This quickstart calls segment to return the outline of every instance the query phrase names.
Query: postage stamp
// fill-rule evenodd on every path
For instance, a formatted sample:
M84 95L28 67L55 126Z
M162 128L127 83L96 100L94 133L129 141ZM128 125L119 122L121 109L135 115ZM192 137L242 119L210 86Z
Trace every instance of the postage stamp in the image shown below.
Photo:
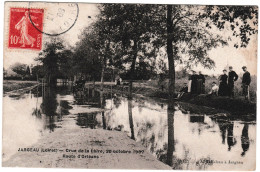
M44 9L39 9L19 8L11 8L10 11L10 20L8 44L8 48L31 49L36 50L41 50L42 44L42 33L37 30L34 26L36 26L39 28L43 28L43 23Z

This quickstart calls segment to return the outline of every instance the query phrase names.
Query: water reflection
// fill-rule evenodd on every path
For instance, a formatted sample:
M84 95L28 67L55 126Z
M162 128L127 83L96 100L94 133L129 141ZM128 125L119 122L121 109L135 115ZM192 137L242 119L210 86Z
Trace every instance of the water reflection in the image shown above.
M174 138L174 115L175 111L174 106L174 102L169 102L168 108L167 111L168 130L168 140L167 157L167 164L171 166L173 165L173 152L175 151Z
M235 139L233 133L234 123L232 122L228 122L227 125L227 139L228 147L228 151L231 151L231 148L236 145L237 141L236 142L236 137Z
M39 86L35 88L22 94L6 95L3 98L3 117L4 121L3 126L4 135L3 142L3 150L5 150L4 154L3 161L7 160L12 155L17 151L18 147L25 147L33 144L43 135L53 132L58 128L62 128L60 123L64 115L68 115L71 108L68 98L69 92L67 87L61 87L53 88L47 87ZM11 144L13 146L8 146Z
M247 164L232 166L234 170L237 169L242 169L246 166L254 164L255 151L256 125L252 122L240 120L234 120L229 118L224 114L217 114L211 115L201 112L196 108L191 105L180 104L176 102L164 103L149 99L138 98L134 97L131 99L118 94L106 93L91 89L86 89L85 92L76 92L72 94L69 88L60 87L52 88L45 87L43 91L40 87L22 95L3 98L4 104L12 104L14 108L4 109L4 118L6 122L3 126L5 133L4 144L16 141L18 136L22 142L17 142L17 146L25 146L36 142L39 137L49 132L55 132L56 129L62 127L62 122L66 115L75 116L72 120L74 125L83 128L114 130L125 132L129 137L141 143L150 152L161 161L169 165L174 169L205 169L209 170L217 168L221 170L231 166L213 163L211 160L226 161L230 160L235 161L243 161L247 159ZM84 109L100 108L104 110L94 113L86 113ZM23 136L19 136L20 129L24 132ZM29 138L27 143L24 142L24 137ZM3 145L7 149L8 145ZM17 126L14 129L13 125ZM253 157L249 162L248 160Z
M46 114L48 116L53 116L57 115L56 111L58 103L57 104L56 95L57 97L55 88L46 87L45 92L43 96L42 97L42 101L41 108L44 114Z
M132 110L132 99L130 96L128 99L128 110L129 118L129 122L131 133L131 139L135 140L134 127L133 121Z
M97 118L97 113L79 113L77 119L77 123L75 123L83 128L89 128L93 129L100 128L101 124L100 126L100 123L98 123Z
M105 103L103 104L106 111L96 114L101 116L100 120L96 119L102 128L109 130L119 130L127 133L129 137L134 139L138 142L140 142L156 157L163 162L170 165L175 169L198 169L198 170L218 168L223 169L227 168L221 164L214 164L212 160L224 161L223 160L243 161L242 157L255 156L255 127L254 123L245 123L238 121L233 121L222 114L212 116L208 116L200 112L186 110L185 106L181 106L174 101L171 105L164 103L160 103L155 101L136 98L130 99L121 95L113 95L113 97L107 97L104 94ZM253 148L250 150L249 144L254 144ZM243 167L238 165L240 169ZM220 119L216 118L218 115Z
M248 126L248 124L244 124L243 130L242 131L241 140L241 144L243 151L241 154L241 156L245 156L245 155L249 148L250 144L248 133L249 124Z

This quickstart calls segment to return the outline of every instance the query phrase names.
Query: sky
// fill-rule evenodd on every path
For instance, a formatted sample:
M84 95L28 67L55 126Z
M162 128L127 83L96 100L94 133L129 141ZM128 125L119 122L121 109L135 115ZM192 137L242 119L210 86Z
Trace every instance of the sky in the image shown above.
M253 75L257 75L257 35L253 35L249 44L246 48L239 48L237 49L233 47L233 42L230 42L230 45L223 47L219 47L209 51L209 57L215 61L216 67L210 70L209 69L205 69L200 66L195 67L194 70L198 71L202 71L202 73L210 75L217 75L221 74L223 69L227 67L227 65L232 66L237 73L242 73L242 66L247 66L249 72ZM77 21L73 27L69 31L59 36L66 41L68 45L74 46L77 41L79 41L78 37L83 29L89 25L93 20L94 16L99 13L97 7L95 4L79 3L79 15ZM38 55L39 51L31 50L8 50L7 45L5 45L4 58L4 68L7 69L12 65L17 62L28 64L37 64L34 60ZM8 39L8 33L9 28L8 15L8 10L5 10L5 40ZM43 34L43 44L48 40L49 36ZM44 27L51 27L44 17ZM20 3L16 6L25 6L26 2ZM7 2L5 8L8 8L8 4Z
M58 37L60 37L64 39L67 43L68 44L72 46L79 40L78 37L83 29L93 22L93 15L94 16L98 14L98 10L96 4L92 4L82 3L80 4L79 5L79 13L78 18L75 24L70 30L63 34ZM15 49L10 50L8 49L6 44L5 43L4 54L4 68L8 69L10 66L17 62L28 64L37 64L34 60L38 55L40 51L33 50ZM7 42L8 37L9 25L8 27L9 21L8 22L9 15L8 10L5 10L5 29L4 27L5 34L4 36L6 41L4 42ZM16 7L20 7L18 6L24 7L28 6L28 3L24 2L20 2L16 4ZM44 22L44 28L48 27L52 27L51 26L46 19L45 15ZM49 38L49 36L43 34L43 45ZM11 4L6 3L4 8L8 9ZM90 15L92 18L89 18Z

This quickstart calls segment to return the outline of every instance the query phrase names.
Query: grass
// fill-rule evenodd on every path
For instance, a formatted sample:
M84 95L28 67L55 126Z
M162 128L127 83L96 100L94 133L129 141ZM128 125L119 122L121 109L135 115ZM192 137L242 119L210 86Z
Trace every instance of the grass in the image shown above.
M33 86L34 85L38 83L35 81L25 81L9 80L4 80L3 83L3 89L4 93L20 89Z
M135 84L136 87L143 86L141 85L146 85L153 88L158 90L157 92L163 94L167 94L168 88L168 80L163 81L162 85L164 86L164 91L159 90L161 89L161 88L159 84L158 85L158 80L151 80L149 81L145 81L141 84ZM257 80L256 76L252 76L251 79L250 89L250 93L251 101L256 102L256 96ZM241 85L242 81L241 77L239 77L239 79L235 82L234 89L235 97L240 99L241 98L243 97ZM212 82L217 82L215 83L219 84L219 82L217 78L208 76L207 78L206 76L205 87L205 92L208 93L210 92ZM184 83L188 83L188 79L186 78L177 78L175 82L175 84L176 92L177 92L183 87Z

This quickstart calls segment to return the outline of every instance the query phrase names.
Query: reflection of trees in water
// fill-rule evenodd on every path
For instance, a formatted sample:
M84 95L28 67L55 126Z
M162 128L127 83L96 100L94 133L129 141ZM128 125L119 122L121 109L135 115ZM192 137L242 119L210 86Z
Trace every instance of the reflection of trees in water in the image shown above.
M96 113L98 112L90 113L79 113L76 120L77 120L76 124L84 128L89 128L93 129L100 128L102 125L105 130L107 128L106 124L106 120L105 115L103 110L101 113ZM95 89L88 89L84 98L82 104L92 105L90 106L95 107L97 107L96 106L104 110L105 104L106 103L104 97L104 95L102 91L99 92L94 90ZM97 120L97 116L99 116L101 114L102 118L102 124ZM76 97L76 95L73 96Z
M38 118L42 118L42 114L40 109L36 108L34 108L32 114L32 115L37 117Z
M47 127L50 131L49 130L50 134L52 132L54 132L54 129L57 127L55 123L56 121L55 117L56 118L55 116L47 116L46 120L47 119L46 129Z
M79 113L76 120L77 122L75 123L83 128L88 128L95 129L101 127L101 125L102 124L98 123L97 118L98 113Z
M167 119L168 135L167 142L163 144L163 149L157 149L155 153L156 153L157 158L161 161L169 165L169 166L173 166L173 164L176 159L176 157L174 157L175 146L174 135L174 118L175 108L174 110L175 103L171 101L168 103L167 114ZM175 165L176 167L176 164Z
M106 101L105 103L105 99L103 94L103 90L101 90L100 93L100 108L103 109L104 109L105 105ZM107 128L106 124L106 120L104 111L101 112L102 116L102 123L103 129L106 129Z
M107 128L105 115L104 111L100 112L102 113L102 123L103 129L106 129Z
M57 115L56 111L58 103L57 104L56 95L56 91L55 89L50 87L46 87L45 92L45 93L42 98L43 98L43 100L41 106L43 113L47 115L48 116L52 116Z
M41 97L42 95L42 86L38 85L39 86L35 87L31 90L31 94L35 97Z
M72 106L70 106L68 101L66 100L61 100L59 104L60 106L60 114L63 115L68 115L69 114L69 110L72 109Z
M172 102L170 101L168 105L167 113L168 129L168 142L167 155L167 159L166 163L171 166L172 166L173 162L173 152L175 151L174 136L174 115L175 111L174 106L174 102Z
M159 103L154 100L150 99L145 99L135 98L133 102L134 103L138 104L137 107L138 105L138 109L139 113L142 113L143 108L155 111L162 112L163 112L164 106L164 104L163 103Z
M128 107L129 121L131 133L131 139L135 140L134 127L132 113L132 100L130 97L128 100Z
M36 118L41 118L42 116L41 111L38 107L38 102L39 92L40 94L39 90L39 86L38 84L36 88L33 88L35 89L31 91L31 94L35 96L33 97L36 97L36 106L34 110L33 108L33 112L32 115L38 117Z
M46 115L47 116L46 120L46 127L50 129L50 132L53 132L55 127L56 127L55 120L56 119L55 116L57 116L56 110L58 105L56 97L56 89L53 87L45 87L44 93L42 97L42 103L40 107L41 107L42 111L42 113Z

